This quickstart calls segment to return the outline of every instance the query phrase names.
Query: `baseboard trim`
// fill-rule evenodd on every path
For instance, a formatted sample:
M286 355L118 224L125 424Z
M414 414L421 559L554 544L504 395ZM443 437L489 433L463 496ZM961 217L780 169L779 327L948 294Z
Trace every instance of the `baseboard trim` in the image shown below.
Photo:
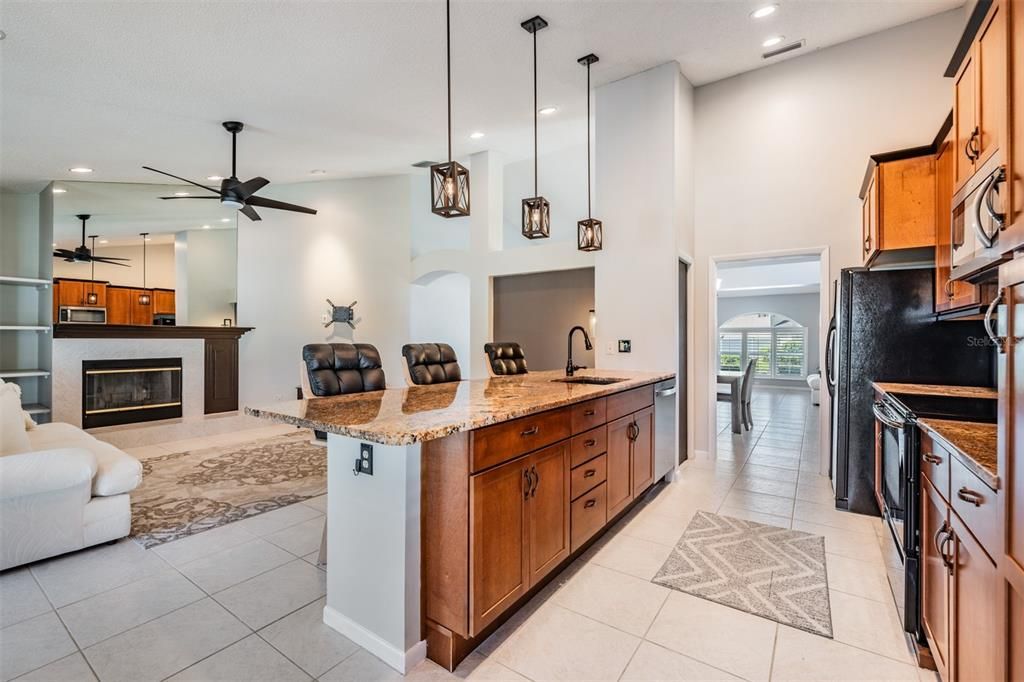
M422 640L406 651L397 648L326 604L323 611L323 622L380 659L395 670L404 675L414 667L426 658L427 649L426 640Z

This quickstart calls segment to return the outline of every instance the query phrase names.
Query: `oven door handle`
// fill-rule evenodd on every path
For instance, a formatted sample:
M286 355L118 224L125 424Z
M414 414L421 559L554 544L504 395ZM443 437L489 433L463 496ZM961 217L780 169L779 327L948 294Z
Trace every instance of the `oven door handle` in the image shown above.
M889 413L883 402L879 401L875 401L872 407L872 410L876 419L882 423L882 424L891 428L902 430L906 424L895 420Z
M996 181L996 176L992 175L985 179L985 180L977 191L973 203L972 212L974 219L974 227L976 235L984 248L991 248L995 243L995 235L990 233L983 227L982 218L982 209L984 205L984 201L987 194Z

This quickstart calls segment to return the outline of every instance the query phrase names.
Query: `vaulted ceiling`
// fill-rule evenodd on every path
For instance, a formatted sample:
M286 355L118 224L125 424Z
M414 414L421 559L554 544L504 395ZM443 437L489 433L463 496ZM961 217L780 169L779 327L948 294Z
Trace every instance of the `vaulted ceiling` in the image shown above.
M239 141L239 176L262 175L277 183L406 172L412 162L442 158L445 152L444 5L438 0L301 2L165 1L50 2L3 0L0 51L0 185L15 190L38 190L46 180L73 179L68 168L82 165L96 169L87 179L123 182L161 182L140 168L146 163L198 180L229 172L230 140L218 122L234 118L248 124ZM539 34L540 104L558 106L558 113L541 119L540 150L584 142L585 74L575 59L591 51L600 55L593 72L595 87L674 59L692 83L699 85L763 66L761 41L775 33L808 44L785 59L960 6L963 0L777 0L781 9L765 20L751 20L750 11L770 1L591 0L525 1L454 0L452 10L455 150L458 156L489 148L519 159L532 153L531 41L518 23L539 12L551 25ZM468 137L475 130L486 134L476 141Z

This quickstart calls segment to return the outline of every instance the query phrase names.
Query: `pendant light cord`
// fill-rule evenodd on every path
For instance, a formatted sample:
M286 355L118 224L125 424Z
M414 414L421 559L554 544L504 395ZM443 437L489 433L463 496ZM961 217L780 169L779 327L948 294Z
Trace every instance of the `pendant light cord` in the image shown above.
M147 288L146 287L146 236L147 235L143 234L143 280L143 289Z
M448 136L448 158L450 163L452 160L452 107L451 84L451 48L450 15L450 0L446 0L446 32L447 54L446 60L447 68L447 104L448 124L447 128Z
M591 104L590 99L591 77L590 71L591 69L591 64L588 60L587 67L587 167L587 183L588 205L588 219L592 219L591 198Z
M237 179L236 170L236 150L237 132L232 132L232 177Z
M534 113L534 162L535 188L534 197L539 196L538 187L538 115L537 52L537 28L533 32L533 57Z
M90 285L90 294L92 294L94 289L95 265L95 260L90 259L91 268ZM96 238L95 236L91 238L92 242L92 253L91 255L95 256L95 242Z

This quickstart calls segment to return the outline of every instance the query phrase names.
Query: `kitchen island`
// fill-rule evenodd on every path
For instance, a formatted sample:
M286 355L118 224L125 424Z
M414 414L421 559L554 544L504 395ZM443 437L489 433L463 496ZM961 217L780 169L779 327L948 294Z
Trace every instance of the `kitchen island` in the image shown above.
M323 621L403 673L427 656L450 670L639 499L654 483L654 383L674 376L670 373L584 370L569 383L561 372L547 372L286 402L245 411L251 415L328 433L327 596Z

